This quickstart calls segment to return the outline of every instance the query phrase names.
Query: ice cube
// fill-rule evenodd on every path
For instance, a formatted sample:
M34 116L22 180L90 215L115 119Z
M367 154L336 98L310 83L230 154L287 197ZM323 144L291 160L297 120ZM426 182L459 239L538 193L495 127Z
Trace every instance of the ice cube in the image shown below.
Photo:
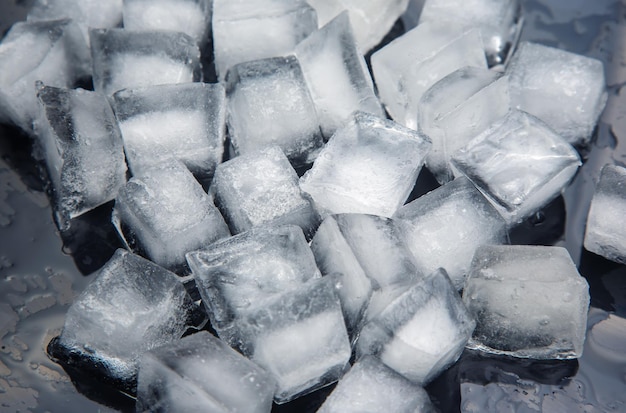
M94 89L108 96L121 89L141 87L163 84L184 83L192 82L201 80L200 52L197 45L193 39L184 33L165 31L135 31L123 29L90 29L90 35Z
M295 167L306 165L313 161L323 144L318 117L299 64L294 55L253 61L239 64L230 69L226 78L226 91L228 99L228 112L227 119L230 138L237 155L245 154L274 145L280 146Z
M626 264L626 230L624 216L626 197L626 168L613 165L605 165L602 171L601 176L596 188L588 215L584 245L587 250L619 263Z
M501 244L508 243L507 226L503 218L467 178L461 177L444 185L400 208L394 218L402 223L401 227L405 233L407 246L411 250L417 267L421 273L428 274L441 267L445 269L457 290L462 289L476 249L483 244Z
M421 24L373 54L371 59L372 69L380 99L393 119L412 129L417 129L417 107L423 93L439 80L457 69L467 66L486 68L487 65L480 34L477 30L461 31L448 25L430 22Z
M580 158L574 148L537 118L522 111L512 110L506 117L492 126L452 156L452 164L465 175L491 200L508 224L515 225L557 197L574 175L581 164Z
M158 264L177 271L185 266L185 253L208 246L212 242L230 235L226 223L210 198L193 176L181 163L171 159L159 165L142 168L141 174L133 176L120 190L116 200L114 211L114 221L121 235L129 241L130 245L143 252L152 260Z
M136 412L170 411L187 412L197 411L218 412L259 413L270 412L275 386L273 379L261 368L229 347L223 342L204 331L183 338L178 341L150 351L142 356L139 370Z
M322 28L313 33L296 47L296 54L300 63L312 97L315 104L323 133L326 138L330 138L336 130L348 122L351 114L358 110L384 117L382 108L374 92L372 80L363 57L357 49L347 12L338 16Z
M38 115L39 107L36 95L35 81L39 80L50 86L71 88L80 79L89 75L89 51L77 26L69 20L61 20L34 22L19 22L14 24L0 43L0 122L9 122L18 126L28 133L33 134L32 123Z
M417 133L393 122L365 113L357 112L346 126L337 131L320 153L313 166L300 180L301 189L310 194L323 214L342 213L365 213L390 217L406 200L414 185L427 152L431 145L430 141Z
M188 83L185 84L161 85L136 89L126 89L115 93L113 97L113 106L120 125L129 166L134 173L139 171L142 165L156 165L162 162L164 158L173 156L184 164L202 182L209 185L217 165L221 162L224 149L225 121L225 90L220 84Z
M259 225L270 223L274 225L294 224L300 226L309 239L319 224L319 217L310 199L302 193L299 187L297 174L281 150L276 146L240 156L218 165L211 189L215 194L215 203L220 209L234 234L242 232Z
M508 113L510 104L508 77L491 70L475 67L466 67L457 70L440 80L423 94L418 106L418 131L431 139L433 146L426 158L426 165L441 184L454 180L454 172L450 162L451 155Z
M126 181L126 167L121 135L113 112L105 96L99 93L78 89L68 89L46 86L39 82L37 95L41 106L39 118L34 123L38 143L43 153L53 188L53 202L59 227L63 230L69 229L71 219L82 214L115 198L119 189Z
M532 246L482 246L476 252L463 294L463 300L472 315L476 317L477 325L468 347L488 352L519 357L545 359L562 359L581 357L585 337L587 314L590 299L586 280L579 274L567 250L560 247Z
M385 364L415 383L425 385L458 359L475 326L475 321L466 309L444 270L440 269L424 278L397 298L378 315L364 326L357 342L357 358L369 354L375 355Z
M573 145L584 146L590 142L597 121L604 108L607 98L604 68L601 61L555 48L523 41L514 55L507 70L510 76L512 105L541 119L557 133Z
M212 24L216 71L221 81L224 79L229 68L239 63L273 57L282 56L293 53L295 46L317 28L317 16L314 9L303 0L214 0Z

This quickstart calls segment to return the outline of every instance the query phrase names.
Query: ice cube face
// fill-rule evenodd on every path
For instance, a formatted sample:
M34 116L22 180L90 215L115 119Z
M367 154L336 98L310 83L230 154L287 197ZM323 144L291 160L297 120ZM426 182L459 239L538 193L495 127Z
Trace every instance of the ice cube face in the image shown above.
M142 165L151 166L161 164L167 157L173 157L180 161L202 182L209 185L217 165L222 161L225 130L225 91L221 84L187 83L185 84L161 85L136 89L127 89L114 93L113 104L122 134L127 158L132 172L138 174Z
M314 9L303 0L213 0L213 8L212 27L216 70L220 80L224 80L228 69L239 63L267 58L287 55L293 53L295 46L317 28L317 17Z
M203 411L220 412L265 413L270 411L276 383L264 370L209 333L203 331L145 353L141 359L139 371L137 395L137 412L158 411Z
M613 165L606 165L602 170L601 176L596 188L588 215L584 245L587 250L619 263L626 264L626 228L623 220L626 198L626 168Z
M413 255L415 263L421 273L430 274L438 268L444 268L458 291L462 289L475 252L482 244L501 244L508 243L507 224L491 203L481 194L467 178L461 177L428 193L407 204L398 210L394 218L401 223L401 227L405 235L407 245Z
M595 59L550 47L523 41L516 52L507 70L510 77L512 106L538 117L572 145L583 146L590 142L596 123L607 101L605 74L602 62Z
M588 283L579 274L567 251L560 247L530 246L482 246L476 253L463 294L463 300L470 312L476 319L477 325L468 347L488 352L519 357L543 359L563 359L576 358L582 356L589 302Z
M93 65L93 77L94 89L108 96L119 90L126 88L135 88L156 85L194 82L201 80L200 52L198 46L192 38L183 33L157 30L153 31L135 31L124 29L90 29L90 42Z
M396 299L378 315L364 326L357 342L357 358L370 354L376 356L386 365L415 383L425 385L458 359L475 326L475 322L463 304L458 294L444 271L440 269L424 278Z
M336 130L348 122L351 114L355 111L362 111L384 117L382 108L374 92L372 80L363 57L359 51L355 41L347 11L343 12L325 26L313 33L296 46L296 54L301 66L312 97L315 104L324 137L328 139L334 134Z
M178 161L170 160L158 166L143 168L141 174L133 177L119 191L114 210L114 221L121 235L133 246L159 265L178 271L185 265L185 253L208 246L212 242L230 235L226 223L208 195L187 169Z
M486 68L487 64L479 32L475 29L467 31L451 30L450 26L431 22L422 24L398 38L372 55L371 61L373 74L380 98L392 118L397 122L412 129L417 129L417 108L422 95L439 80L454 71L467 66Z
M218 165L211 189L215 194L215 203L220 209L234 234L239 233L263 224L283 225L292 224L300 226L308 237L312 236L319 223L319 217L310 199L300 192L297 174L279 147L272 147L245 155L240 156Z
M145 259L123 250L117 250L113 256L98 272L95 278L74 302L67 313L63 330L57 343L69 352L73 364L78 359L84 369L100 369L106 372L108 378L128 391L135 392L139 358L144 352L179 339L185 331L187 319L193 304L183 285L174 274Z
M115 198L119 189L126 181L126 167L121 137L117 122L106 97L96 92L92 92L81 89L68 89L46 86L39 82L37 95L41 106L40 115L35 124L38 143L42 150L52 184L55 210L59 227L64 230L69 228L71 219L82 214Z
M319 123L314 104L308 90L300 65L294 55L253 61L239 64L230 69L226 78L226 91L228 99L228 110L227 119L230 138L237 155L246 154L275 144L281 148L295 167L307 165L314 160L323 144Z
M336 213L364 213L390 217L405 202L413 187L431 144L428 139L393 122L360 112L355 114L350 122L344 127L337 131L320 153L313 166L300 180L301 189L310 194L318 207L324 215Z
M425 92L418 105L418 130L432 141L432 148L426 158L426 165L441 184L454 180L454 170L450 164L450 158L453 153L464 146L498 120L502 119L510 109L510 101L508 83L508 77L491 70L475 67L466 67L457 70L440 80Z
M61 20L34 22L18 22L13 25L0 44L0 121L13 123L28 133L33 134L33 122L39 114L39 106L36 95L35 82L40 81L50 86L70 88L80 79L89 75L89 55L87 47L77 26L69 20Z
M514 225L538 210L556 197L569 182L581 164L580 159L574 148L537 118L522 111L513 110L502 120L493 125L452 156L452 162L455 168L465 175L493 202L509 225Z

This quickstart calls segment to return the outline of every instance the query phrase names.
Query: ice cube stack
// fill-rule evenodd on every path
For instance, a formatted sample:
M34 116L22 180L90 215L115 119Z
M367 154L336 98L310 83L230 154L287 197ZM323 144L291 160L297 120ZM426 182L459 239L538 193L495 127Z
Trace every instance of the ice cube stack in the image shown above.
M49 351L68 368L90 369L104 381L137 396L137 410L271 411L272 403L286 403L339 380L320 412L433 410L424 387L457 360L466 346L485 352L537 358L580 358L589 303L588 286L563 248L509 245L509 231L561 194L582 162L575 148L588 144L607 97L602 64L594 59L526 42L515 51L523 19L518 0L427 0L418 25L371 54L371 75L364 59L407 8L409 1L303 0L131 0L120 1L38 0L27 22L15 24L0 44L0 115L34 137L38 156L47 168L58 227L65 231L77 216L115 200L111 216L126 249L117 251L68 311L65 327ZM603 172L589 217L585 248L624 264L626 255L622 224L625 177L623 168L608 166ZM410 195L424 164L442 186L418 197ZM190 314L203 308L217 337L196 328ZM214 66L218 83L204 83L205 64ZM71 88L91 75L94 91ZM558 102L546 110L542 101Z

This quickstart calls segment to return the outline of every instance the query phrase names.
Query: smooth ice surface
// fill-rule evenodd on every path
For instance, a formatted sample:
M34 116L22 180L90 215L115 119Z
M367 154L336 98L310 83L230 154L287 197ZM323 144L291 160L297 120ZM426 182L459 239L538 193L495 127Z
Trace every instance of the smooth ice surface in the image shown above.
M439 80L454 71L466 66L486 68L487 64L479 32L475 30L464 31L445 25L431 22L422 24L393 41L372 55L371 61L373 74L380 98L392 118L399 123L412 129L417 129L417 106L424 92Z
M580 158L574 148L537 118L522 111L513 110L502 120L493 125L452 156L452 164L471 180L497 207L509 224L515 224L532 214L558 196L574 175L581 164Z
M237 155L245 154L274 145L279 146L296 167L308 164L314 160L323 144L319 123L314 104L305 81L300 65L294 55L253 61L239 64L230 69L226 78L226 89L228 100L228 112L227 119L230 139Z
M535 43L522 42L516 52L507 69L511 83L511 97L513 106L536 116L542 120L561 136L573 145L585 145L590 142L596 123L607 101L606 81L603 63L595 59Z
M177 412L256 413L270 413L275 386L273 379L261 368L206 331L202 331L148 352L141 358L139 371L136 412L160 411Z
M498 120L504 117L510 109L508 77L489 69L474 67L465 67L451 73L436 83L423 94L418 106L418 130L432 141L432 147L426 158L426 165L441 184L454 179L454 171L450 163L450 158L453 153L464 146Z
M119 189L126 181L126 167L121 135L114 115L105 96L99 93L78 89L65 89L47 86L38 82L37 96L41 105L40 114L34 125L38 143L42 150L53 187L54 206L60 228L67 229L70 225L70 219L82 214L115 198Z
M0 121L13 123L28 133L33 133L32 123L40 112L36 95L35 82L40 81L50 86L70 88L80 79L89 74L89 52L77 26L69 20L61 20L34 22L19 22L14 24L0 43Z
M216 71L220 79L224 79L229 68L239 63L255 60L287 55L293 53L295 46L317 28L317 16L314 9L304 0L213 0L213 16L212 24Z
M626 223L624 219L626 208L626 168L613 165L605 165L595 191L588 215L584 245L587 250L619 263L626 264Z
M139 359L144 352L179 339L185 331L187 320L192 303L183 285L174 274L147 260L123 250L117 250L113 256L98 272L95 278L75 300L68 310L63 330L59 338L59 344L71 351L72 357L79 357L84 369L92 369L101 366L112 380L125 382L133 389L136 378Z
M588 283L578 272L566 249L559 247L531 246L482 246L476 253L463 294L463 300L470 312L476 319L477 325L468 347L488 352L520 357L544 359L561 359L576 358L582 356L589 302Z
M388 367L372 356L365 356L355 363L349 371L342 377L337 386L319 409L317 413L376 413L385 412L408 413L427 413L435 411L427 393L424 389L414 384Z
M170 159L157 166L142 168L141 174L133 177L121 188L116 201L114 212L114 221L119 220L118 229L131 245L143 250L148 257L158 264L171 269L176 269L185 264L185 253L202 248L217 240L230 235L226 223L210 198L193 176L181 163Z
M458 359L475 326L475 322L461 301L461 297L457 293L444 271L440 269L427 276L396 299L378 315L364 326L357 342L357 358L369 354L375 355L385 364L415 383L425 385Z
M319 218L311 200L302 193L299 187L297 174L281 150L277 146L240 156L218 165L211 189L215 194L215 202L222 212L233 233L238 233L262 224L294 224L300 226L308 237L312 235L318 224Z
M323 214L342 213L366 213L390 217L406 200L414 185L426 155L431 145L430 141L417 133L391 121L361 112L357 112L346 126L337 131L320 153L313 166L300 180L301 189L310 194Z
M344 12L320 29L301 42L296 48L296 54L316 107L323 134L326 138L330 138L336 130L348 122L351 114L358 110L384 117L384 112L374 92L373 83L363 57L357 48L347 12Z
M90 34L94 89L106 95L110 95L119 90L126 88L134 88L154 85L192 82L201 80L200 52L196 43L192 38L183 33L157 30L151 31L146 30L138 31L123 29L91 29Z
M185 83L186 84L161 85L136 89L126 89L113 94L113 104L124 141L124 145L130 169L135 173L139 172L142 165L157 165L168 157L174 157L183 163L202 182L208 184L213 176L217 164L221 162L224 150L225 120L225 91L221 84Z
M461 177L407 204L398 210L394 218L399 221L406 237L406 243L415 258L415 263L421 273L429 274L441 267L445 269L457 290L462 289L475 251L481 244L499 244L508 243L506 222L487 199L481 194L467 178Z

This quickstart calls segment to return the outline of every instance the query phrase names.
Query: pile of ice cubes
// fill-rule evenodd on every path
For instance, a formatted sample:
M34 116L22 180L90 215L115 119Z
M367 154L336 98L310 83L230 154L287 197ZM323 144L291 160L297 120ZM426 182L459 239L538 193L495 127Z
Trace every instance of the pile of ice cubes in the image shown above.
M37 0L27 21L15 24L0 43L0 113L2 121L14 124L35 140L35 155L46 167L58 229L67 231L75 217L114 201L112 220L126 249L118 250L69 309L63 331L50 345L50 353L66 366L90 371L102 380L137 398L137 411L215 411L260 412L340 381L319 411L433 411L425 386L459 358L465 348L520 357L560 359L581 357L590 293L566 250L560 247L509 245L509 232L561 194L582 163L578 150L588 145L607 98L603 65L597 60L539 44L517 43L524 17L518 0L426 0L419 21L404 34L375 48L400 16L406 22L417 14L408 1L304 0L130 0L121 1ZM584 247L609 259L626 264L624 213L626 168L605 166L589 214ZM441 186L418 198L411 195L424 164ZM371 74L363 55L371 50ZM93 90L73 88L92 81ZM197 322L203 312L210 323ZM213 72L217 82L202 76Z

